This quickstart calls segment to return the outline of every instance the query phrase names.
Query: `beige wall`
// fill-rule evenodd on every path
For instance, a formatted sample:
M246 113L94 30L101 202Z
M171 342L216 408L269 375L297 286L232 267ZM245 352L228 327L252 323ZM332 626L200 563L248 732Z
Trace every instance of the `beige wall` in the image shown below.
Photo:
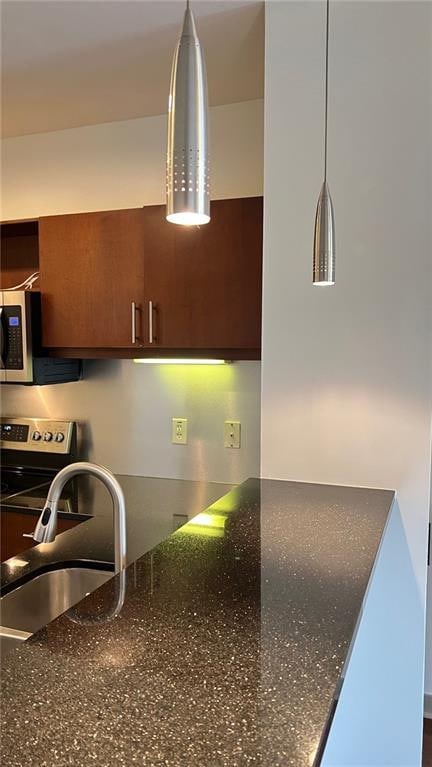
M2 387L2 411L10 415L66 417L80 421L90 458L105 464L117 472L181 478L206 478L217 481L238 481L259 473L260 411L260 362L241 362L222 367L183 369L137 365L130 361L100 361L85 364L85 381L61 386L25 388L18 386ZM166 122L165 115L4 140L2 144L2 219L6 220L66 212L133 207L164 202ZM212 198L262 195L263 151L263 101L255 101L213 108L211 114ZM223 447L223 423L225 419L236 419L242 422L242 446L240 450L230 450ZM170 424L172 417L187 417L189 422L189 445L172 446Z
M84 451L91 459L106 465L116 472L140 475L236 482L259 473L260 363L245 362L213 367L177 367L140 365L127 360L119 361L90 361L85 364L85 380L77 383L42 387L2 386L3 401L1 410L9 415L48 416L78 420L84 441ZM240 451L223 447L223 424L226 419L240 420L242 424L242 446ZM171 417L188 417L188 445L171 445Z
M61 213L133 207L162 203L165 196L166 115L158 116L20 137L3 140L1 146L2 172L2 200L1 219L6 220ZM211 195L213 199L257 195L262 194L263 161L263 101L258 100L211 108L210 113L210 141Z
M266 7L265 178L265 215L262 398L262 472L264 476L397 489L399 508L389 545L393 546L378 573L382 580L362 632L363 647L352 658L333 729L343 740L329 743L323 765L412 765L420 763L428 507L430 487L432 300L431 248L432 136L432 61L431 56L432 4L419 2L347 2L330 3L329 182L335 208L337 255L336 286L321 289L311 284L313 223L323 170L323 81L325 2L267 2Z

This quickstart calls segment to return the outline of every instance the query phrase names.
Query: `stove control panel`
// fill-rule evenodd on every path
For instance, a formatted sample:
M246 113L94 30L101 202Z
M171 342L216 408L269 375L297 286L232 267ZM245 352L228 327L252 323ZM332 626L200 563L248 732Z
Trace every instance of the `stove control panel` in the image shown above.
M61 421L48 419L15 418L1 417L0 422L0 447L4 449L12 449L24 451L35 451L43 453L68 454L70 450L75 423L71 421Z

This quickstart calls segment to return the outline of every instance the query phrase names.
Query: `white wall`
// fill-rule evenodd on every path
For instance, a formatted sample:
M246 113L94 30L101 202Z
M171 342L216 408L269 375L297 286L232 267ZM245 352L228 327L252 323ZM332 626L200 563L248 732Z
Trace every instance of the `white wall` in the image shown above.
M216 368L171 368L136 365L131 361L105 361L86 363L84 381L74 384L30 389L18 386L2 387L2 411L10 415L46 416L71 418L81 422L90 458L105 464L117 472L181 478L236 482L259 473L260 417L260 362L243 362ZM2 219L7 220L59 213L130 207L161 203L164 199L166 137L166 116L141 119L7 139L2 142ZM263 149L263 101L255 101L212 108L211 115L212 198L262 195ZM226 418L242 421L242 445L240 450L225 449L223 445L223 423ZM170 422L172 417L188 417L189 445L171 446Z
M322 289L311 285L313 220L322 177L323 81L325 2L266 2L265 185L264 305L262 380L262 475L271 477L398 489L398 506L393 517L388 551L379 572L381 612L370 607L373 625L365 623L361 641L369 642L368 669L355 661L351 667L368 674L367 697L358 677L343 692L333 730L341 735L342 712L350 710L342 751L334 747L326 764L410 766L419 764L422 694L427 530L430 470L432 298L431 249L431 162L432 110L431 3L406 2L331 2L329 136L329 181L335 207L337 250L337 286ZM379 720L371 732L372 711L391 712L391 720ZM389 593L397 610L385 610ZM368 721L367 735L361 728ZM395 732L398 752L394 753Z

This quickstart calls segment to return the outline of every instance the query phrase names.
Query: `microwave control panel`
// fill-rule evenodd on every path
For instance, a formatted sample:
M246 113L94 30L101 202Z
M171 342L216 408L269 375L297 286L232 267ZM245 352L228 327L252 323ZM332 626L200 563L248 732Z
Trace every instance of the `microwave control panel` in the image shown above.
M12 449L24 451L32 451L44 453L66 454L70 452L75 423L71 421L62 421L47 419L13 418L2 417L0 421L0 448L5 449Z
M5 368L11 370L23 370L23 347L22 324L22 311L20 306L12 306L8 305L3 307L4 322L6 326L4 330L6 341L6 353L4 363Z

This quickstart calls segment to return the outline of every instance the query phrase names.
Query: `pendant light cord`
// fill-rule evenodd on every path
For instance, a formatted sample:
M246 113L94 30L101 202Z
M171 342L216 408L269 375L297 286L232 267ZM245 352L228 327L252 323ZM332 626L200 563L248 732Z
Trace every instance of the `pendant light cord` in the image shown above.
M328 123L328 69L329 47L329 0L326 0L326 39L325 62L325 115L324 138L324 182L327 182L327 145Z

